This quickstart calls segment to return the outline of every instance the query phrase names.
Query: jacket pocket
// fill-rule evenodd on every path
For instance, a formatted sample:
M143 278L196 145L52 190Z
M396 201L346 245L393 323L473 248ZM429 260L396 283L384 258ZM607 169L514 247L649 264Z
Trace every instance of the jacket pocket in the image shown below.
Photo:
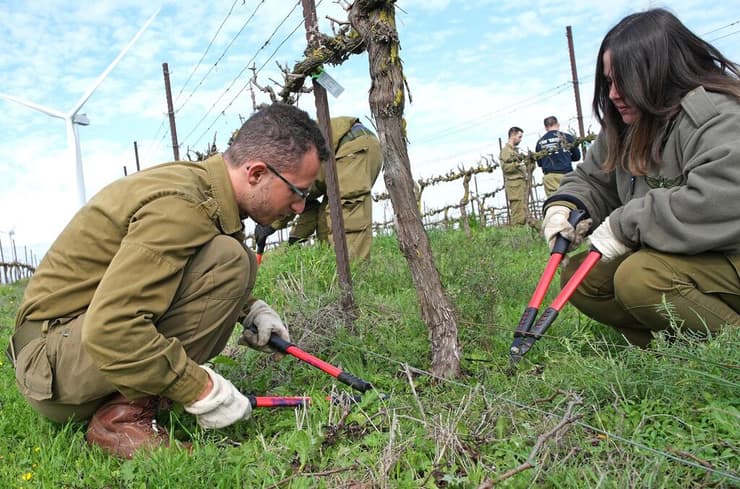
M375 180L371 174L371 166L368 153L368 148L364 146L342 154L337 154L337 173L341 200L350 199L355 199L370 193Z
M16 358L16 381L21 393L26 397L38 401L50 399L53 395L52 388L53 377L50 363L46 353L46 343L45 338L39 337L29 342L19 353Z
M369 196L351 199L342 199L341 203L345 230L347 232L360 232L366 230L371 224L372 219L371 210L371 201Z

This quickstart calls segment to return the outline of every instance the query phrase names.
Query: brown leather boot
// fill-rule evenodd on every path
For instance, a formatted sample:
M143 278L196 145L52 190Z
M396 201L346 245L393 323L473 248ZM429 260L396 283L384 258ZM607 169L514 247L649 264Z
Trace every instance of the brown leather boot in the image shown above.
M121 458L133 458L135 452L140 449L152 449L161 446L168 447L170 440L167 430L158 425L155 417L160 401L160 397L152 396L135 400L128 400L122 394L117 394L100 406L91 419L88 426L86 437L88 444L92 446L96 445L109 454Z

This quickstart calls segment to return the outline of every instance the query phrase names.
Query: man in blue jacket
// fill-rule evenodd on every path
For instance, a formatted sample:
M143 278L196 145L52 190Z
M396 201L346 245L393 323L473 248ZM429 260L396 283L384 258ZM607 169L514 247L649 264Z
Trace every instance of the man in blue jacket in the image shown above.
M572 162L578 161L581 157L580 149L574 144L575 139L573 135L559 131L559 124L556 116L550 116L544 119L544 125L547 132L537 141L535 152L547 151L547 155L537 160L538 166L542 168L544 175L544 184L546 195L551 196L558 188L563 175L572 171Z

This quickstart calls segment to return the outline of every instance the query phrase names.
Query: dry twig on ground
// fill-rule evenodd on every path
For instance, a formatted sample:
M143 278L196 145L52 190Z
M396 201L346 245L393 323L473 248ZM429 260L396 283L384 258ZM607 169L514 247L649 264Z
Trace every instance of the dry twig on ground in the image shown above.
M526 461L517 467L506 472L494 480L485 480L477 489L489 489L503 480L510 478L517 474L536 466L536 460L539 453L547 441L560 438L566 432L570 425L582 417L582 415L574 415L573 412L576 406L583 404L583 400L580 395L573 393L569 393L570 400L567 406L566 410L558 424L546 433L539 435L535 444L529 454Z

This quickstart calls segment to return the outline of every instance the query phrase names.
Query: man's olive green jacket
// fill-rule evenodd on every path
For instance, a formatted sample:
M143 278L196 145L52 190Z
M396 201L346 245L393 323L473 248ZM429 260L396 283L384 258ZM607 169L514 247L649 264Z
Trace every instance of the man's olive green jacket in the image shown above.
M188 403L196 399L206 382L207 373L189 358L177 338L166 338L158 333L156 325L170 305L180 284L185 266L198 249L220 234L232 236L244 245L244 229L223 157L215 155L201 164L182 162L168 163L139 172L108 185L79 210L48 251L28 285L16 318L16 326L27 320L42 320L76 316L86 312L83 328L83 342L102 373L114 385L150 395L162 395L179 402ZM251 297L245 306L245 313L254 301Z

